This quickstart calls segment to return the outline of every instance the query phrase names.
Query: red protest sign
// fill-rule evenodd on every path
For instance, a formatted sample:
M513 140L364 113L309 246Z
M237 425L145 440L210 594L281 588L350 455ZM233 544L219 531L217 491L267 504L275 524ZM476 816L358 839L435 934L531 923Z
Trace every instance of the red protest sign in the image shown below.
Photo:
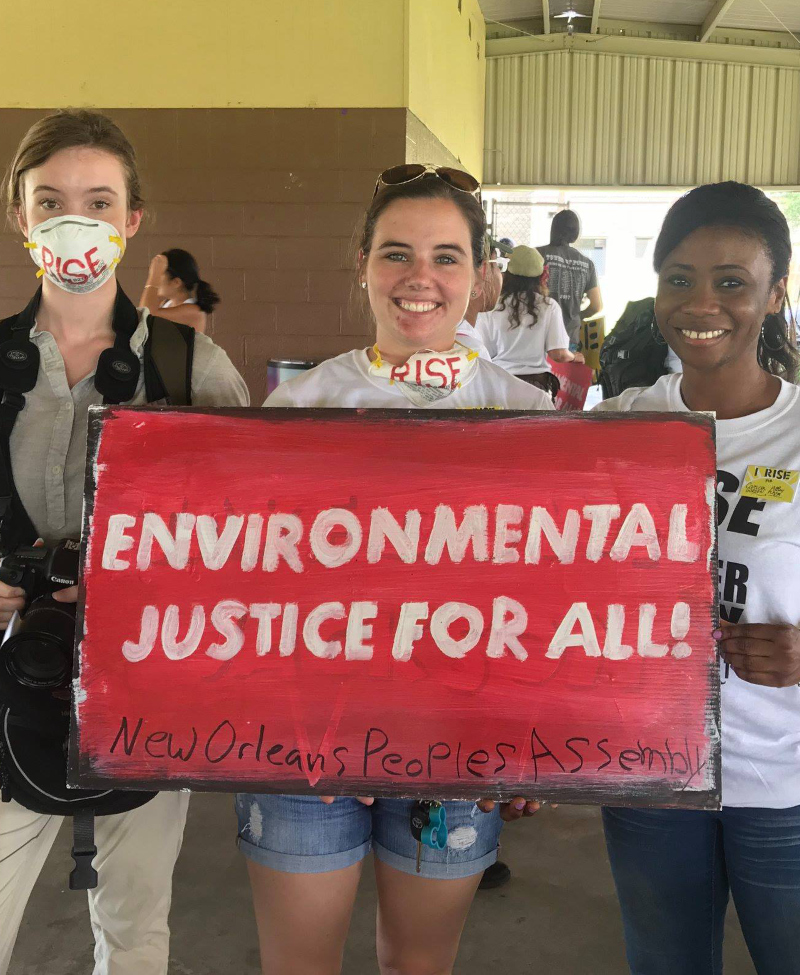
M589 389L593 380L593 369L583 364L575 362L561 363L548 359L553 374L559 378L560 388L555 401L556 409L566 411L583 410Z
M719 800L718 676L714 643L713 421L701 415L496 413L492 411L170 410L104 408L92 416L76 704L71 755L73 781L80 784L457 797L530 795L582 802L607 801L713 807Z

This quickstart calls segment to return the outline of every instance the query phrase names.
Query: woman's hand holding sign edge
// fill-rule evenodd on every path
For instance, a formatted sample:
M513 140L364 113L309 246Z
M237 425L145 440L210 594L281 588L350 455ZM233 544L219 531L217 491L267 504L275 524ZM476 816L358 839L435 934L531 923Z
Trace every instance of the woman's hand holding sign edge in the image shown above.
M541 803L537 800L527 800L523 797L519 796L508 802L500 804L500 818L506 822L512 822L518 819L533 816L541 807ZM477 802L478 808L485 813L490 813L495 809L496 801L485 797Z
M714 631L713 637L719 643L722 659L731 666L740 679L755 684L778 688L791 686L800 683L800 629L789 624L731 624L721 620L720 629Z
M367 806L373 805L375 801L374 797L357 796L358 801ZM337 797L329 795L319 797L322 802L329 805L333 803Z
M533 816L541 807L539 800L527 800L522 797L517 797L508 803L501 803L500 817L507 822L511 822L520 818ZM491 813L496 805L495 800L485 798L477 801L478 808L485 813ZM367 806L372 805L375 801L374 797L357 796L358 801ZM330 804L334 802L336 797L327 795L318 797L323 803Z

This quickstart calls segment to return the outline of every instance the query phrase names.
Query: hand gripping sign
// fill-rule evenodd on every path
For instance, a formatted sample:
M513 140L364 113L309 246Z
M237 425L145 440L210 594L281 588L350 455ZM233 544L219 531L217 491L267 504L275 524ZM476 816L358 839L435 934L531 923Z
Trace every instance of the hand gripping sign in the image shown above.
M712 633L716 624L713 420L698 414L569 415L485 411L201 410L97 408L91 420L71 770L75 785L392 795L438 798L527 795L535 798L716 808L719 798L719 682Z

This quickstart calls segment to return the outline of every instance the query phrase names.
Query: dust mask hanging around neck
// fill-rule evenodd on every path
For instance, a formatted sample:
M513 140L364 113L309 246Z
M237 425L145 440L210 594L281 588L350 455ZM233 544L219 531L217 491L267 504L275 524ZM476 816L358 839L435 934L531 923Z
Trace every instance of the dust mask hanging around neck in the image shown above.
M74 215L59 215L34 227L24 245L40 269L37 276L45 278L66 292L77 294L91 293L101 287L111 277L125 250L125 242L115 227L107 222Z
M461 388L474 376L479 354L457 341L451 350L444 352L422 350L414 354L403 365L394 365L383 360L377 344L372 348L376 358L370 363L369 371L371 375L387 379L390 384L398 383L398 387L413 404L419 406L428 405L450 395L457 389Z

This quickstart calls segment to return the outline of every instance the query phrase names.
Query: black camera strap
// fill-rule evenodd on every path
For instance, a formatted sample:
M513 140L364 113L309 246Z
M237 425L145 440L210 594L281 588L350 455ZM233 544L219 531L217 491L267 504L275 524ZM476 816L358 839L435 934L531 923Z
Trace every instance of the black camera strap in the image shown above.
M39 350L30 338L41 298L41 286L26 307L19 313L0 322L0 555L22 545L33 544L39 535L15 490L11 465L10 439L17 417L25 404L25 395L36 386L39 369ZM164 401L173 406L191 405L191 385L195 332L191 327L152 316L148 319L148 336L143 350L145 393L147 403ZM95 386L102 395L104 404L121 404L135 397L140 375L140 362L130 347L130 340L139 323L138 311L118 284L112 323L115 336L115 344L100 355L95 372Z
M10 447L10 436L18 414L24 404L24 399L20 396L20 404L9 400L9 394L4 391L0 408L0 554L5 554L22 545L33 545L38 537L38 533L16 491L11 470Z
M28 809L73 817L73 857L75 866L70 875L70 890L95 888L98 878L92 862L97 853L94 837L94 816L125 812L149 801L156 793L111 791L95 793L78 790L71 796L67 796L62 747L65 728L45 736L32 715L18 715L15 723L33 721L33 728L22 729L12 756L9 737L14 731L11 710L5 706L0 711L4 723L0 736L0 800L15 799ZM118 285L113 315L114 345L100 354L95 372L95 388L102 394L104 404L120 404L134 399L142 372L147 403L164 401L173 406L191 405L191 382L195 333L193 328L150 316L141 365L129 342L139 324L139 313ZM39 351L31 337L41 296L41 287L21 313L0 322L0 556L35 542L38 534L17 492L12 473L10 440L18 415L25 405L25 395L37 385L40 362Z
M38 534L16 491L12 474L10 454L10 437L18 415L25 405L25 396L36 384L39 368L39 350L30 339L30 331L33 325L41 294L40 288L24 310L17 315L0 322L0 553L4 554L22 544L34 544Z

